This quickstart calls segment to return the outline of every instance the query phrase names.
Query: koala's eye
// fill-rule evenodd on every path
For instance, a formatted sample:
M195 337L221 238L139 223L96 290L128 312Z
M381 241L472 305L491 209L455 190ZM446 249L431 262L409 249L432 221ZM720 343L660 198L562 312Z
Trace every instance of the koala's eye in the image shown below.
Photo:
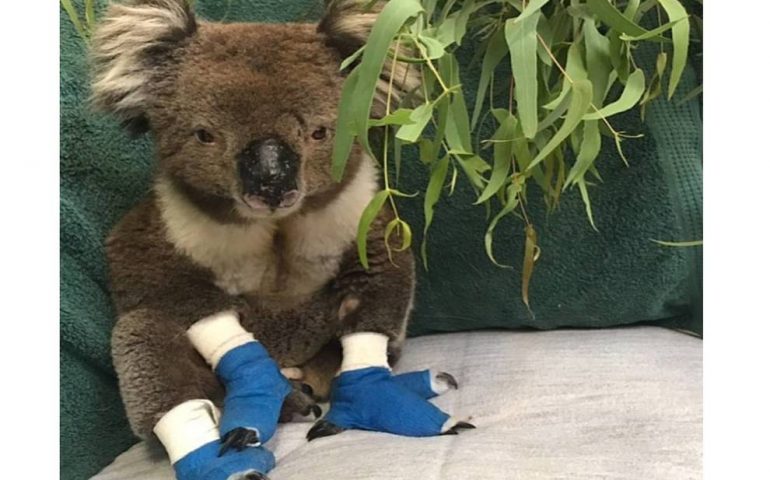
M208 145L213 144L215 140L213 135L205 129L199 129L194 132L195 139L202 144Z
M318 140L322 140L326 137L327 133L327 129L324 127L318 127L313 131L311 135L313 139Z

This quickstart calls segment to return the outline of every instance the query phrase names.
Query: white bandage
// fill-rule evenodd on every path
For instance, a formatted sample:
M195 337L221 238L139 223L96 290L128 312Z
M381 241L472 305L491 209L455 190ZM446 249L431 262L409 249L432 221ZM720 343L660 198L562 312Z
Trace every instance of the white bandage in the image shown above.
M387 348L389 339L386 335L369 332L361 332L347 335L340 338L343 350L343 359L340 369L340 373L348 371L371 367L384 367L390 369L387 360Z
M223 356L229 351L249 342L255 341L253 334L245 330L241 325L237 313L230 311L226 311L201 319L188 329L187 335L193 345L210 365L215 368Z
M218 428L219 411L211 401L200 399L185 402L175 407L164 415L157 423L153 430L165 448L172 464L206 444L220 439Z

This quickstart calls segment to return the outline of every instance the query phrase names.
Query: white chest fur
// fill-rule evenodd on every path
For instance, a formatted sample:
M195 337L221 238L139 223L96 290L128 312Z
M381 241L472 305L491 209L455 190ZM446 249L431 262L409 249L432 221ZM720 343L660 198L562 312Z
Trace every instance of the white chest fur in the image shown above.
M341 255L354 242L361 214L378 188L376 168L371 161L364 161L355 177L337 197L328 204L307 214L298 214L278 222L270 220L256 222L248 225L225 225L215 221L197 209L169 184L160 182L156 185L168 238L180 252L188 256L196 263L211 270L219 287L231 295L254 294L270 297L296 298L308 295L317 290L336 274ZM282 241L276 244L275 237L280 233Z

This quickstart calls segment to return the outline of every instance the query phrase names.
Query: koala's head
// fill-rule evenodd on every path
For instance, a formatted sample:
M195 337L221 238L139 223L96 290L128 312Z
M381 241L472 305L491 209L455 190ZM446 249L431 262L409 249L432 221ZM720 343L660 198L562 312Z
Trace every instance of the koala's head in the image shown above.
M287 216L315 198L323 198L341 187L331 177L331 156L338 101L345 74L340 71L340 61L363 45L378 13L364 10L363 5L372 2L351 0L331 1L320 24L211 23L197 20L187 0L140 0L111 5L93 38L93 103L102 110L112 113L134 132L151 131L157 145L159 173L195 201L208 209L243 220ZM417 70L398 63L393 80L396 88L403 92L415 87ZM354 171L357 159L352 157L348 172Z

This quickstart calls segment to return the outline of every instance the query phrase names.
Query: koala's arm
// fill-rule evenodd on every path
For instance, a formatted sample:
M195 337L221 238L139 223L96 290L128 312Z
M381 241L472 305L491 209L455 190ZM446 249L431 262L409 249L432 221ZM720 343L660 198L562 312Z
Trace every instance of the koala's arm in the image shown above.
M340 314L341 320L339 336L359 332L373 332L389 336L391 353L397 353L404 338L409 315L412 307L415 285L414 257L409 249L399 252L392 248L390 257L383 239L386 225L394 218L392 212L386 208L376 219L368 236L367 248L369 268L365 269L360 263L357 249L354 245L346 252L338 275L333 284L334 289L341 300ZM395 233L391 238L392 245L400 245L401 239Z
M112 336L112 353L122 395L131 426L140 437L148 437L159 419L172 408L192 399L208 399L219 405L226 394L214 372L188 338L188 328L202 319L228 311L236 312L245 328L266 347L272 357L281 364L300 363L315 353L306 349L320 349L331 336L319 331L332 328L328 320L333 310L330 297L319 296L294 309L280 312L261 311L239 296L232 296L219 289L211 280L208 272L197 267L176 251L165 239L162 226L151 204L144 204L132 211L116 228L107 243L113 297L119 315ZM294 330L303 334L294 336L285 326L302 322L307 328Z

